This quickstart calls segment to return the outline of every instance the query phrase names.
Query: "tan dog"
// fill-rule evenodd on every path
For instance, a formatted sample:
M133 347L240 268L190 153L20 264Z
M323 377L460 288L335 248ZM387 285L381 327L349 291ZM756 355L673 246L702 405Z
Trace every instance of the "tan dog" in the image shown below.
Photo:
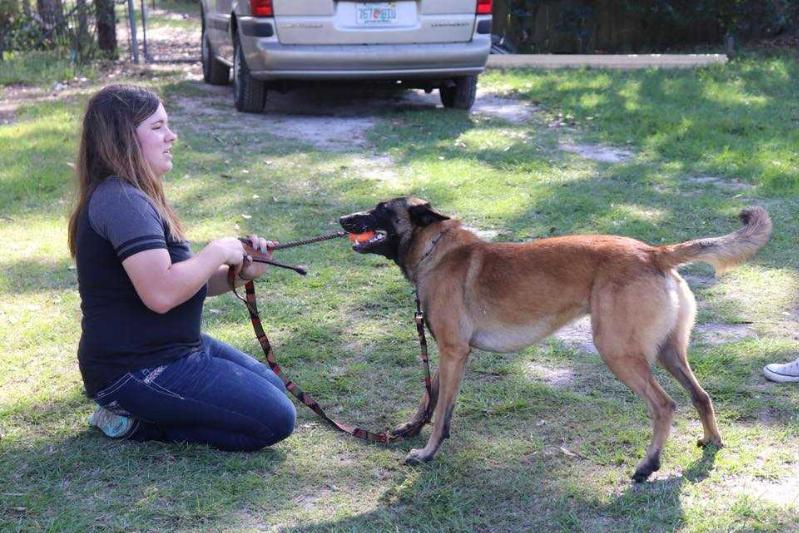
M641 482L660 467L660 456L677 405L658 384L650 369L657 361L687 389L703 423L704 435L697 444L722 446L711 400L695 379L687 359L687 349L696 309L694 296L675 267L695 260L712 264L717 270L740 263L757 252L768 240L772 226L767 211L756 206L741 212L744 227L729 235L664 246L651 246L631 238L601 235L564 236L523 243L487 243L459 223L433 210L429 203L410 196L382 202L369 211L340 217L341 226L351 233L377 232L369 241L355 244L356 252L381 254L396 262L408 280L416 287L431 332L439 345L440 365L434 380L432 398L425 396L413 420L394 430L396 435L417 435L429 413L434 413L434 428L424 449L412 449L405 461L416 462L432 460L443 439L449 436L450 420L471 348L497 352L510 352L525 348L579 317L590 313L594 342L603 360L617 377L646 402L653 422L653 436L645 457L638 464L632 479Z

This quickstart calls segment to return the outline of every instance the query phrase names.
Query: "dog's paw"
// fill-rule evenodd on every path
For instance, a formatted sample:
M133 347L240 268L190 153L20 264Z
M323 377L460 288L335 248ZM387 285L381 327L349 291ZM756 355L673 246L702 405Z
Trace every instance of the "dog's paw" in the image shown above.
M395 437L408 438L417 436L420 432L423 425L418 423L412 422L408 422L408 423L398 426L391 431L391 435Z
M411 465L415 465L430 461L433 456L424 454L422 449L412 449L408 454L405 459L405 464Z
M658 456L654 458L644 458L637 467L632 477L633 482L640 483L646 481L652 473L660 469L660 460Z
M703 448L709 446L714 446L717 448L721 448L724 446L722 441L720 437L710 437L706 438L702 438L697 440L697 446Z

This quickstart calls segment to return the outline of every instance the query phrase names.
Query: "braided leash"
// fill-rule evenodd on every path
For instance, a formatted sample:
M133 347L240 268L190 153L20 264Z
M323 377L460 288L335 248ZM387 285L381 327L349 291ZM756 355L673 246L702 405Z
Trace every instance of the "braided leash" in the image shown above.
M342 231L338 231L330 234L326 234L311 238L292 241L277 244L271 249L277 250L291 248L333 239L346 236L348 232Z
M432 413L430 409L432 393L432 384L430 373L428 351L424 328L425 319L417 296L416 307L415 319L420 345L420 357L425 373L424 380L428 409L423 418L409 427L404 428L400 434L388 430L378 433L337 421L329 417L314 398L285 376L275 357L271 344L263 328L257 305L254 282L250 280L245 285L246 298L242 298L238 293L235 286L235 269L231 266L228 271L228 281L235 296L246 304L256 337L264 353L267 362L274 373L280 377L287 389L301 402L312 410L334 428L360 439L384 443L389 443L400 439L409 434L414 434L431 419ZM274 250L306 245L347 235L345 231L309 239L297 240L279 244L272 248ZM299 268L274 262L250 246L249 239L241 239L253 261L266 262L295 270Z

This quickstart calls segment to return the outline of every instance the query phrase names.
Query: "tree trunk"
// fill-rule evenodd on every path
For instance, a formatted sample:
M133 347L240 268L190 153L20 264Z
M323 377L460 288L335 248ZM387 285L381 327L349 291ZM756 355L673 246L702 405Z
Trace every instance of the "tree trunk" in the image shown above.
M114 0L95 0L98 43L99 50L104 51L109 57L117 59L117 41L115 27Z
M90 40L88 29L88 15L87 11L86 0L77 0L77 16L78 20L77 47L78 55L82 60L84 52L88 47Z
M43 22L45 29L49 31L55 28L55 31L50 35L54 35L62 31L64 23L64 17L63 6L60 0L37 0L37 10L40 17Z

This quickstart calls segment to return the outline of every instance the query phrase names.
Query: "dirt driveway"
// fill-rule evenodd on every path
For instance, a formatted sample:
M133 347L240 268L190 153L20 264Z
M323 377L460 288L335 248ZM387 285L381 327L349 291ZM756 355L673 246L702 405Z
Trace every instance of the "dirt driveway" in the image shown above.
M197 114L206 119L213 115L224 124L232 113L237 127L253 130L263 129L272 135L302 141L322 150L342 151L367 147L366 133L394 111L439 109L441 113L450 112L443 109L436 91L428 94L420 90L397 90L365 86L302 87L285 93L269 91L264 114L246 114L234 112L231 87L218 87L201 84L203 91L218 98L220 105L202 106L196 97L179 98L177 102L184 112ZM535 106L529 103L503 97L479 90L477 100L471 112L473 116L498 118L511 123L525 123L535 112Z

